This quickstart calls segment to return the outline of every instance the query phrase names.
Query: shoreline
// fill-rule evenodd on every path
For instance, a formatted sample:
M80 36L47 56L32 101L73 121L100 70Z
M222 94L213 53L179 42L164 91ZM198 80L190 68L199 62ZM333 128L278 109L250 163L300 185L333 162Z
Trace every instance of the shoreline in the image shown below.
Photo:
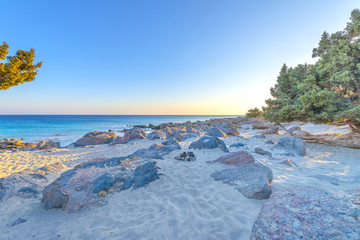
M213 179L210 174L234 168L223 164L210 164L209 161L240 151L246 151L254 157L255 161L271 169L273 174L273 179L271 184L272 196L289 188L302 186L319 188L327 191L331 194L349 202L354 195L353 191L360 188L360 168L358 164L359 150L314 143L306 143L307 152L305 157L297 155L282 155L286 152L266 142L278 142L288 134L279 128L277 133L262 134L270 129L266 122L256 121L256 127L267 127L263 129L254 129L252 125L254 120L239 118L227 120L219 119L198 123L196 128L193 123L186 123L189 130L182 135L175 131L170 134L182 140L178 142L181 148L162 155L162 159L150 159L156 162L160 175L158 179L141 188L111 193L105 196L106 202L103 206L95 206L90 209L70 214L60 209L45 210L41 198L41 193L35 197L24 197L16 194L2 200L0 212L3 217L0 221L0 231L4 239L26 239L30 236L34 239L140 239L151 238L182 239L186 238L215 239L249 239L253 233L253 227L265 203L270 203L270 200L249 199L231 185ZM26 171L39 169L60 161L66 168L46 174L47 182L41 186L45 187L58 178L61 173L72 170L74 166L98 159L108 159L129 156L142 149L150 149L155 144L160 145L169 138L150 140L150 134L146 134L147 139L139 139L128 133L124 133L130 138L127 143L90 145L82 147L54 148L30 151L20 150L1 150L0 161L3 176L10 178L14 176L26 177ZM190 145L203 137L213 125L225 130L229 120L241 134L227 130L234 135L219 138L231 153L225 152L219 148L209 149L189 149ZM316 135L347 133L345 128L296 123L285 126L290 129L294 124ZM187 162L175 160L175 157L185 151L193 151L196 161ZM160 128L163 132L174 130L183 131L183 126L164 123ZM10 227L17 218L25 219L26 222ZM270 152L272 156L259 154L258 147ZM293 162L297 165L286 165ZM24 172L18 175L14 172ZM283 163L287 159L291 161Z

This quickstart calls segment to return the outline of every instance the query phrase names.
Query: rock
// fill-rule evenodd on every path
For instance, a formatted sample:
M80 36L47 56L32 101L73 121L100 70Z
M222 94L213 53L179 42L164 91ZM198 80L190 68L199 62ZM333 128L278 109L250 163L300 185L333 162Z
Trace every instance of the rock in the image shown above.
M268 140L263 143L267 144L275 144L272 140Z
M211 128L207 131L207 135L215 137L227 137L227 136L223 131L218 128Z
M305 131L301 130L296 130L291 133L296 137L301 137L299 138L304 137L311 136L311 134Z
M251 163L241 166L216 172L209 175L217 181L221 181L225 183L235 187L239 191L246 197L252 199L257 199L259 200L264 199L268 199L272 193L270 184L273 178L273 175L271 169L265 166L260 163Z
M11 225L11 227L13 227L22 223L24 223L28 220L21 218L19 218L15 220Z
M132 127L137 128L149 128L149 126L145 125L135 125Z
M202 137L197 141L191 143L189 147L189 149L210 149L219 148L223 150L225 152L229 152L229 151L226 147L225 143L216 137L210 136L206 136Z
M291 167L295 166L298 167L298 165L293 161L289 159L288 159L281 161L280 164L283 164Z
M50 149L55 148L60 148L60 144L59 142L55 142L47 140L44 140L37 144L36 148L40 150Z
M349 203L342 199L338 198L327 192L319 189L303 186L287 189L279 190L271 196L269 200L265 202L253 226L251 240L290 239L360 239L360 222L353 217L353 209Z
M288 129L288 131L292 133L295 131L298 131L302 129L298 126L295 126Z
M57 161L59 162L56 162L52 164L45 166L39 169L41 172L42 170L43 175L48 174L52 172L59 172L65 169L66 167L61 161Z
M178 150L180 146L175 144L170 144L166 145L162 144L154 144L147 149L140 149L128 156L132 158L135 157L139 157L149 159L163 159L163 155L164 156L175 150Z
M159 178L158 169L155 162L144 162L139 158L119 157L121 158L101 159L80 164L74 168L61 174L61 176L45 188L43 192L43 197L41 201L44 205L45 209L60 208L67 212L77 212L97 206L102 205L106 203L103 197L107 194L113 192L119 192L133 187L134 189L145 186L151 182Z
M165 139L166 137L166 133L164 133L164 132L160 130L157 130L153 131L153 132L149 134L147 138L151 140L160 139Z
M255 135L251 137L253 138L265 138L265 135L261 134L259 135Z
M176 139L172 138L169 139L161 143L163 145L173 145L177 148L176 149L180 150L181 148L180 144L179 143Z
M131 140L136 139L146 139L146 135L144 131L142 129L138 128L135 128L125 131L125 136L124 134L125 139Z
M178 131L177 131L173 133L172 132L171 138L173 138L177 140L178 141L183 141L190 138L198 137L199 136L193 133L190 133Z
M116 137L115 133L109 132L102 132L94 131L96 132L91 132L86 134L85 136L78 140L73 144L75 148L76 147L81 147L91 145L107 144L111 142Z
M270 128L269 128L263 131L262 134L277 134L279 129L279 127L272 127Z
M252 123L252 128L255 129L266 129L270 128L275 127L274 124L270 123Z
M18 190L17 195L25 198L29 198L33 197L36 198L39 193L37 190L31 187L23 187Z
M240 136L241 133L240 130L234 127L230 128L229 128L224 131L227 135L236 136Z
M306 146L304 140L298 138L288 137L284 137L279 140L279 142L274 146L278 148L283 148L289 151L297 154L301 156L305 156L306 154Z
M259 147L256 147L255 149L255 153L262 155L266 155L270 157L272 157L272 153L269 151L263 149Z
M118 137L113 138L113 140L109 143L113 145L118 144L124 144L128 143L128 139L125 138L120 136L116 136Z
M234 152L220 157L217 159L213 161L209 161L209 163L220 163L228 165L232 165L241 166L252 163L256 162L255 161L254 157L252 155L245 151L237 151L239 152Z
M232 147L243 147L246 145L242 143L235 143L229 146Z
M196 159L196 158L193 152L183 152L183 153L175 157L176 160L185 161L195 161Z
M19 140L15 138L8 138L10 139L5 139L4 142L5 144L15 146L24 144L23 143L23 141L21 140Z

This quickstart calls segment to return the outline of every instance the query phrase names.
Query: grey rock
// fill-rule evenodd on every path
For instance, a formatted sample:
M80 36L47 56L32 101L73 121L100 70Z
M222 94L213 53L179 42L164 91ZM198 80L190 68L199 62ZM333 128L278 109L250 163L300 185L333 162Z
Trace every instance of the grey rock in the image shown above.
M115 133L109 132L102 132L94 131L96 132L91 132L86 134L85 136L78 140L73 144L75 148L76 147L81 147L91 145L107 144L111 142L116 137Z
M207 131L207 135L215 137L227 137L227 136L223 131L218 128L211 128Z
M56 148L60 148L60 143L47 140L45 140L38 143L36 148L40 150L49 149Z
M279 140L279 141L275 146L275 147L280 148L282 148L294 153L295 153L301 156L305 156L306 154L306 146L304 140L298 138L288 137L284 137Z
M176 160L183 161L195 161L196 159L196 158L193 152L183 152L183 153L175 157Z
M24 223L28 220L21 218L19 218L15 220L11 225L11 227L13 227L20 224Z
M118 137L113 138L111 142L109 143L113 145L118 144L125 144L129 142L128 139L124 138L126 137L116 136Z
M242 143L235 143L229 146L232 147L243 147L246 145Z
M245 151L237 151L239 152L235 152L224 155L213 161L209 161L208 163L219 163L223 164L230 165L242 166L247 164L254 163L255 161L254 157L252 155Z
M360 239L360 222L355 219L353 215L353 209L350 204L343 199L338 198L327 192L319 189L303 186L287 189L279 190L271 196L269 200L265 202L253 226L251 238L253 240L264 239L262 240L281 239L287 239L291 240L304 239Z
M161 144L166 145L173 145L177 148L176 149L180 150L181 148L180 144L179 143L176 139L172 138L169 138L169 139L161 143Z
M61 176L45 188L43 192L43 196L41 201L44 205L45 209L60 208L67 212L78 212L86 209L90 209L96 206L100 206L106 203L104 196L109 193L122 191L133 187L134 189L145 186L151 182L159 178L158 169L155 162L144 162L139 158L120 157L105 160L101 159L80 164L74 168L61 174Z
M269 128L263 131L262 134L277 134L279 129L279 127L272 127L270 128Z
M147 149L140 149L128 156L132 158L135 157L139 157L149 159L163 159L164 156L175 150L178 150L179 145L173 144L169 145L159 144L154 144Z
M267 144L275 144L272 140L268 140L263 143Z
M24 187L20 188L17 192L17 195L25 198L29 198L34 197L34 198L38 196L39 193L40 192L35 189L31 187Z
M255 135L251 137L253 138L265 138L265 135L261 134L259 135Z
M260 163L251 163L238 167L227 169L213 173L210 176L214 178L217 181L221 181L234 187L246 197L250 199L257 199L259 200L264 199L268 199L272 193L271 188L271 183L273 176L271 169L265 166Z
M302 129L298 126L295 126L288 129L288 131L292 133L295 131L298 131Z
M179 131L175 131L177 132L172 133L171 138L173 138L177 140L178 141L183 141L190 138L198 137L199 136L194 133L190 133Z
M166 133L162 132L164 131L158 130L156 130L154 131L147 136L147 138L151 140L160 139L165 139L166 137Z
M255 149L255 153L262 155L266 155L270 157L272 157L272 153L269 151L263 149L259 147L256 147Z
M191 143L189 147L189 149L210 149L219 148L223 150L225 152L229 152L229 151L226 147L225 143L216 137L209 136L206 136L202 137L197 141Z
M293 161L289 159L288 159L281 161L280 164L283 164L291 167L295 166L298 167L298 165Z

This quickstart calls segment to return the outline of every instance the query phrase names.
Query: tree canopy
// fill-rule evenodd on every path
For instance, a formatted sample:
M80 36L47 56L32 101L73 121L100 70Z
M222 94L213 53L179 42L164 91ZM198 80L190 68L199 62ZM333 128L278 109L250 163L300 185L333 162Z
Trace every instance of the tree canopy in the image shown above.
M273 98L266 100L267 106L263 108L265 119L278 122L288 122L297 120L302 121L310 121L318 123L323 123L337 121L347 121L355 128L360 127L360 41L359 37L360 33L360 9L353 9L350 20L344 30L331 34L324 32L322 35L317 48L313 49L312 56L320 59L314 65L304 64L300 64L293 68L288 68L285 63L281 69L275 85L270 91Z
M29 50L31 51L18 50L14 56L7 56L9 52L8 53L9 46L5 41L0 47L0 90L6 90L12 87L26 82L30 82L34 80L37 73L37 69L41 67L42 62L34 64L35 52L34 48ZM4 60L8 61L2 62Z

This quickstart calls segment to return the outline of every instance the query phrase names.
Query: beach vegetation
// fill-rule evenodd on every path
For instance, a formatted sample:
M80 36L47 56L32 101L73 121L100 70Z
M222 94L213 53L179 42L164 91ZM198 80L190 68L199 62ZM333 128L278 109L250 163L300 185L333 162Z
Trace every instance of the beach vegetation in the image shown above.
M252 108L254 109L249 109L247 113L246 112L245 117L252 118L258 118L262 117L262 113L263 114L261 110L257 108Z
M30 51L18 50L14 56L7 56L9 52L9 46L5 41L0 47L0 90L6 90L14 86L28 82L34 81L38 71L37 69L42 66L42 62L34 63L35 55L35 50L30 48Z
M266 100L266 105L263 109L263 115L265 119L276 122L309 121L317 123L340 122L347 122L355 130L360 130L360 9L353 9L350 20L344 30L331 34L324 32L317 47L313 49L312 56L318 59L315 64L300 64L293 68L284 64L281 69L275 86L270 89L272 98Z

